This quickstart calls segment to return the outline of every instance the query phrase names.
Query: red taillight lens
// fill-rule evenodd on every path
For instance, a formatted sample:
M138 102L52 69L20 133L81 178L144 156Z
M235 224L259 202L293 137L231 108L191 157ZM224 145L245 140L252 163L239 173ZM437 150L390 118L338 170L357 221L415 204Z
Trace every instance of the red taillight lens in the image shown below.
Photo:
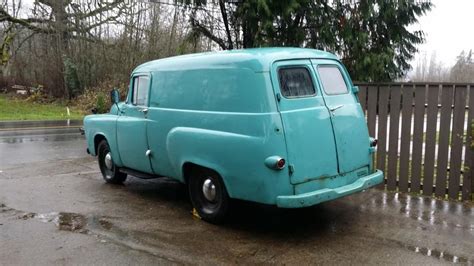
M279 159L276 164L276 168L278 169L282 169L284 168L286 163L285 159Z
M373 139L373 141L372 141L370 146L372 147L376 147L378 142L378 140L377 139Z

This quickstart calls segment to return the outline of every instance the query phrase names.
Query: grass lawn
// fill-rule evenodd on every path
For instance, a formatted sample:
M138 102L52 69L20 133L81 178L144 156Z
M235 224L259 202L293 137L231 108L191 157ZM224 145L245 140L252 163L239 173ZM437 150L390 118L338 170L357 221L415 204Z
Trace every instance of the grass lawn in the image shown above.
M76 119L83 119L84 114L78 110L70 107L70 116L67 115L66 105L58 103L43 104L27 102L27 101L10 97L6 95L0 95L0 121L5 120L53 120Z

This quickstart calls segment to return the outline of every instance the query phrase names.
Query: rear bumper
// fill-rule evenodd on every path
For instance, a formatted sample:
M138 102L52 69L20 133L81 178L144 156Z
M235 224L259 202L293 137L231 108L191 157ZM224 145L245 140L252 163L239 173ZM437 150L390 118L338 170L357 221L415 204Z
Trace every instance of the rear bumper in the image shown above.
M285 196L277 196L277 206L283 208L297 208L306 207L318 204L323 202L328 201L335 199L358 192L377 185L383 182L383 171L378 170L372 174L358 179L354 182L350 184L336 188L332 189L328 189L328 188L297 195Z

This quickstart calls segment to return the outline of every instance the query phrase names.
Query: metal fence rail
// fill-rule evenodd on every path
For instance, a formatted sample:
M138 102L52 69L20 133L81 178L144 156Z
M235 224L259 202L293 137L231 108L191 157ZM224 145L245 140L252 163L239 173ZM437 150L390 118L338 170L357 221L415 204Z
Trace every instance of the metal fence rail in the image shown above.
M384 171L386 176L386 189L418 193L430 196L445 197L452 199L473 200L474 182L472 182L474 159L470 146L472 138L471 123L474 117L474 84L442 83L359 83L359 96L361 105L366 115L370 135L376 137L379 141L376 156L376 167Z

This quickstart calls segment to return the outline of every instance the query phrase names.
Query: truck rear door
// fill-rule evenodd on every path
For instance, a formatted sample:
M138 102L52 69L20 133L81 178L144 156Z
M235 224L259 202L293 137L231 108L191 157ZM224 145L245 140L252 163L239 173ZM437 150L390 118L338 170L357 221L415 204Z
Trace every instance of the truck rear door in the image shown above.
M287 146L288 160L289 166L293 171L290 178L293 184L302 183L314 179L338 175L337 154L332 125L331 124L330 114L325 104L322 92L318 89L316 77L310 59L306 60L296 60L280 61L273 64L271 77L276 96L279 102L278 106L283 124Z
M360 168L369 165L370 159L369 147L370 145L368 130L363 112L356 96L352 91L352 83L346 71L337 61L331 60L311 60L315 72L327 107L330 115L336 143L339 166L339 173L344 174Z

